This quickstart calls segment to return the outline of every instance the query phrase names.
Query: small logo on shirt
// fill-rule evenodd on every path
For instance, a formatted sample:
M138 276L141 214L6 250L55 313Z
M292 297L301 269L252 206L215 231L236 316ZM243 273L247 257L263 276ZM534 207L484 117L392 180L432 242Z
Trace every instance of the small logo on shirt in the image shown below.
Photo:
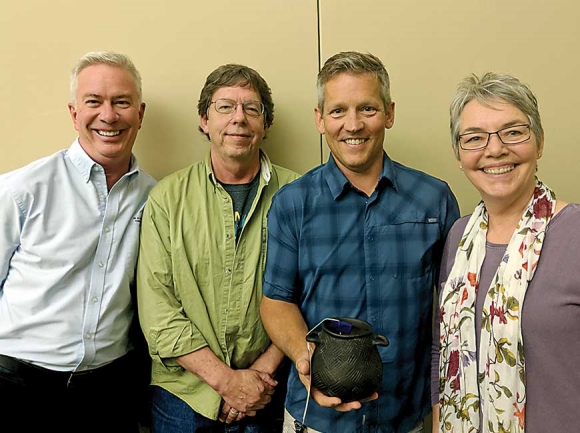
M438 218L428 218L427 221L429 223L434 223L438 222Z
M139 210L137 214L135 214L132 218L133 222L140 224L142 220L142 219L143 209Z

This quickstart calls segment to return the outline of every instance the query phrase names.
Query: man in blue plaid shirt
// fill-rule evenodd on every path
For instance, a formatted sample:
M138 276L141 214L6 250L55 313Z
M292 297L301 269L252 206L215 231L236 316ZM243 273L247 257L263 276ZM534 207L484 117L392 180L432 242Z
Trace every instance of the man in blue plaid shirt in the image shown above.
M394 124L394 104L391 100L388 74L380 60L371 54L344 51L328 59L318 76L318 106L315 110L317 128L325 137L331 152L328 162L312 170L280 190L274 198L268 219L268 250L261 310L263 322L272 340L294 363L288 383L284 432L423 432L423 418L430 412L430 352L433 291L445 238L452 224L459 216L457 201L446 182L391 160L383 149L385 131ZM350 317L365 320L371 324L374 332L386 336L390 345L378 348L383 365L383 380L378 392L363 401L346 402L323 394L316 388L310 389L312 398L304 418L310 383L310 355L305 338L308 331L328 317Z

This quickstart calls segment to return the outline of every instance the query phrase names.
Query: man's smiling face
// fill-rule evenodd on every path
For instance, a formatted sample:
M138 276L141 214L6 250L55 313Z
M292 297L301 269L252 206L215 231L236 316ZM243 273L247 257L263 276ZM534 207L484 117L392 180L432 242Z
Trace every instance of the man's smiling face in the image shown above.
M138 132L141 127L146 104L140 102L135 81L131 73L121 68L102 64L87 67L79 73L75 102L68 105L75 129L78 131L80 144L88 155L96 162L104 166L113 163L129 163L133 146Z

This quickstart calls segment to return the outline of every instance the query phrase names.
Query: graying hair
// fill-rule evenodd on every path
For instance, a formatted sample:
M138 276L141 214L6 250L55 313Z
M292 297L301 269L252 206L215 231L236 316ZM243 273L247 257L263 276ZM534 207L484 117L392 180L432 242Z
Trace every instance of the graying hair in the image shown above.
M324 65L318 75L317 81L318 101L318 109L323 112L325 100L324 91L325 85L333 78L339 74L346 73L357 75L362 74L372 74L377 77L381 90L381 97L386 112L391 103L390 86L389 75L380 59L369 53L363 53L352 51L338 53L326 60Z
M463 79L458 85L456 94L450 106L450 125L452 144L455 155L459 158L459 144L460 118L465 107L470 101L475 100L489 108L495 102L503 102L511 104L523 112L527 117L530 123L530 127L536 137L538 146L542 142L544 135L537 100L529 87L511 75L488 72L479 77L475 73Z
M138 97L138 104L140 105L142 101L142 87L141 76L133 63L128 56L111 51L95 51L87 53L81 57L71 72L70 79L70 83L71 103L76 107L76 93L78 89L78 76L85 68L96 65L107 65L120 68L129 72L134 79Z
M199 116L207 115L211 104L213 95L218 89L226 87L243 87L248 86L259 93L261 101L264 106L264 124L265 128L269 128L274 122L274 103L272 97L271 90L264 78L254 69L244 65L236 64L226 64L218 67L207 76L206 81L201 91L197 107ZM199 131L203 133L210 140L209 134L206 134L200 126Z

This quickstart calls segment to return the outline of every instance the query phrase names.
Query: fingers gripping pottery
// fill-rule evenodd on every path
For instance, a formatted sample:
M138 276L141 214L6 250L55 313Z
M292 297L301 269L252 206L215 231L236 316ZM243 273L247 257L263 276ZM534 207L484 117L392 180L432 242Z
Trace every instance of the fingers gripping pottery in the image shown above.
M312 331L307 335L306 340L317 344L311 359L311 377L312 385L328 396L340 398L343 402L358 401L369 397L378 390L382 382L383 371L381 359L376 346L388 346L388 340L382 335L373 334L371 325L364 321L351 318L332 318L324 320L320 331Z

